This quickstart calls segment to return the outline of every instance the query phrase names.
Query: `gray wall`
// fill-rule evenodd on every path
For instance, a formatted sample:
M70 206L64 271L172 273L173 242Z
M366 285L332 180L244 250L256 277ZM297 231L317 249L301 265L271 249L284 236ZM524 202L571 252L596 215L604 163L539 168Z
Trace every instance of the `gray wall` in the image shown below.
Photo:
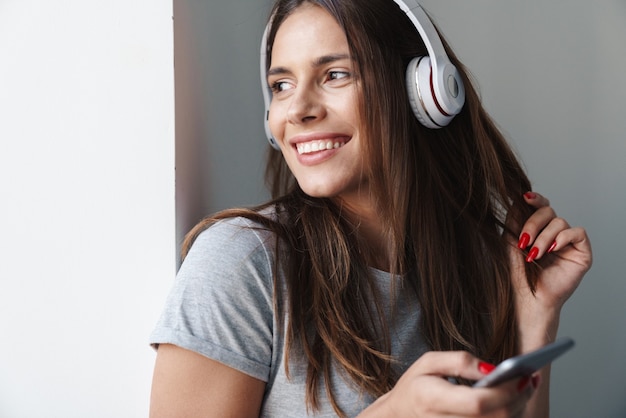
M271 4L270 0L224 1L211 0L207 2L176 0L174 6L176 132L177 214L177 234L179 242L192 225L207 214L236 205L252 205L267 199L263 180L266 143L262 126L263 108L259 71L259 42Z
M561 335L570 335L578 342L575 350L554 364L553 393L553 417L626 417L626 393L623 382L626 371L626 287L622 265L625 230L623 217L626 212L626 145L622 142L626 132L625 104L626 84L623 73L626 66L626 2L622 0L597 0L592 3L579 0L504 2L495 0L453 1L423 1L459 56L476 76L486 106L524 160L536 190L547 195L557 210L573 224L586 226L594 244L595 266L562 312ZM229 206L254 204L266 197L261 176L265 145L262 124L262 104L258 72L258 44L270 1L249 0L236 2L175 0L175 29L178 238L202 215Z

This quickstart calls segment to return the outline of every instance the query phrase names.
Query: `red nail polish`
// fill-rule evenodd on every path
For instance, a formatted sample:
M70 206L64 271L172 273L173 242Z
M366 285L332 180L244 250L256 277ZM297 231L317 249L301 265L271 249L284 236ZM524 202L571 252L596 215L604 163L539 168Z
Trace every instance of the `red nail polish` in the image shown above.
M529 199L533 199L537 197L536 193L532 192L528 192L524 194L525 198L531 200Z
M496 367L496 366L489 363L483 362L479 362L478 368L481 373L485 375L486 375L492 372Z
M547 251L547 253L551 253L556 248L557 244L557 243L555 240Z
M524 232L521 236L519 241L518 244L518 248L523 249L525 249L528 245L530 241L530 235Z
M526 262L530 263L534 261L537 256L539 252L539 250L537 247L533 247L529 252L526 258Z
M523 392L526 388L528 385L530 381L530 377L528 376L526 376L521 379L518 384L517 387L518 392Z

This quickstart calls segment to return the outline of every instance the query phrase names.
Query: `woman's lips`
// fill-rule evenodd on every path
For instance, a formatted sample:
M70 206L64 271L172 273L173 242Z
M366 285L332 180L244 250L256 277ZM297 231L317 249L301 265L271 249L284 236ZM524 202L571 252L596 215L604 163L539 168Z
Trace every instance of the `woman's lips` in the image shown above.
M296 152L299 162L304 165L313 165L318 164L328 159L332 156L352 138L344 134L330 133L316 133L314 134L299 135L290 139L289 142Z
M344 139L340 140L332 139L334 140L329 139L327 140L317 140L306 142L301 142L296 144L296 149L299 155L308 154L317 152L327 150L337 149L343 146L346 142Z

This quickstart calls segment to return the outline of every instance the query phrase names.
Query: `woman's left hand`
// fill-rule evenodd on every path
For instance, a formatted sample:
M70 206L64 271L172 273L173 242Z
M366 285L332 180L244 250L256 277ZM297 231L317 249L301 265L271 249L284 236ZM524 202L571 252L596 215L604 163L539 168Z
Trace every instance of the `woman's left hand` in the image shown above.
M534 345L541 345L555 338L561 309L563 305L576 289L591 266L592 262L592 252L589 239L584 228L570 226L567 221L557 216L548 199L538 193L528 192L524 196L527 203L537 209L523 225L516 248L512 248L510 254L513 276L513 281L516 292L516 305L523 346L527 349ZM534 294L527 283L524 263L537 262L541 267ZM530 335L535 342L523 341ZM543 338L533 333L543 333Z

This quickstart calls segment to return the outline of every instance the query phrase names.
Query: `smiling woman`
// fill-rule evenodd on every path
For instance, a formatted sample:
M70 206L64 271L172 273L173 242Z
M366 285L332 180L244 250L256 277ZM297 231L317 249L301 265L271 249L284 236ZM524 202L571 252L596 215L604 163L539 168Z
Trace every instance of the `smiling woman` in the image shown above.
M271 150L266 172L274 199L255 208L226 210L202 221L187 236L183 251L185 258L163 314L150 340L158 350L151 406L152 416L395 416L548 416L549 369L496 387L476 389L466 385L494 369L491 364L551 342L556 336L561 308L591 265L591 249L584 228L574 228L557 216L546 198L535 192L515 156L483 108L463 66L437 34L426 14L414 1L368 0L277 0L262 45L263 79L266 89Z
M269 126L286 162L305 194L316 197L341 197L344 204L372 206L360 192L367 194L367 179L364 175L361 140L359 133L360 121L358 110L359 79L354 67L345 33L330 14L318 6L308 4L299 8L285 20L276 33L267 80L273 91L273 97L269 111Z

